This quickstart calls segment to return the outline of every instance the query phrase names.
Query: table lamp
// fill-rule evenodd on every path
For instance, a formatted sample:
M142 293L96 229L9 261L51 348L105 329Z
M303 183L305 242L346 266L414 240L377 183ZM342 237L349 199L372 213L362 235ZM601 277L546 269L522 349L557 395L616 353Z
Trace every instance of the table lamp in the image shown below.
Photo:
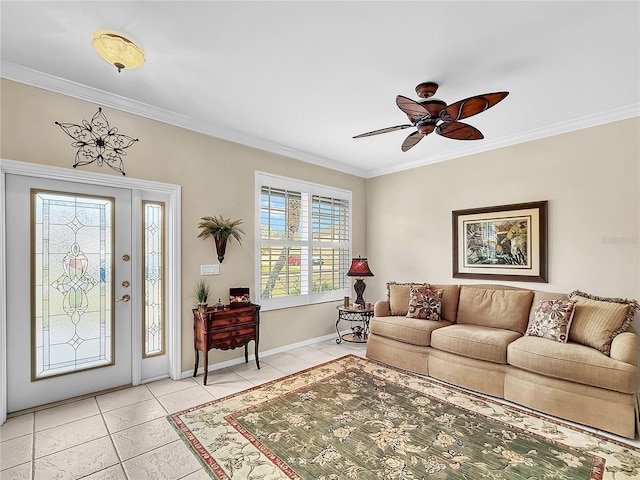
M360 256L357 258L353 258L351 266L346 276L356 277L356 280L354 284L354 289L357 296L355 303L364 306L365 302L363 296L366 286L363 277L372 277L374 275L369 268L367 258L361 258Z

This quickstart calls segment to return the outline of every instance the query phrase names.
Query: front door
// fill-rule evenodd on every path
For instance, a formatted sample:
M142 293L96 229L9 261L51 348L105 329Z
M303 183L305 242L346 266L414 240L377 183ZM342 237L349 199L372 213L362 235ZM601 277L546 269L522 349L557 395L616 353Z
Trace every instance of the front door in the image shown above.
M131 297L132 293L131 190L11 174L6 176L7 336L7 410L11 412L132 383L132 326Z

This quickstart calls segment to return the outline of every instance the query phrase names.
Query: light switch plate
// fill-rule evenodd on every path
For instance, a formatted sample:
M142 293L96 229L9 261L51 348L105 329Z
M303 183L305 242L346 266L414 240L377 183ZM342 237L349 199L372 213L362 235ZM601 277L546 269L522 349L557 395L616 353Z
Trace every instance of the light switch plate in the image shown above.
M215 275L219 274L219 264L213 264L209 265L200 265L200 272L201 276L211 275Z

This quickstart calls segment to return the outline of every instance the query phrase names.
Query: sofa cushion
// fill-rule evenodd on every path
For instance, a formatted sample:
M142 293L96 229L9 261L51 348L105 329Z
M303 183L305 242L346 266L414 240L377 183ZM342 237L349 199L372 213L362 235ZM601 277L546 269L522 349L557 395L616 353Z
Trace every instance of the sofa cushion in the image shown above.
M502 364L507 364L507 345L521 336L519 332L474 325L463 325L457 324L433 331L431 338L432 348L476 359Z
M441 307L443 290L438 290L423 286L417 286L411 285L410 290L409 307L407 317L424 319L436 321L441 321Z
M457 324L469 324L508 330L524 334L527 328L529 314L534 292L526 290L508 290L462 286L460 292L457 319Z
M430 284L430 288L443 290L442 300L441 315L442 319L452 323L456 322L460 288L458 285L442 284Z
M370 323L370 329L371 333L405 343L421 346L431 346L432 331L451 325L451 322L441 321L436 321L406 317L396 316L388 317L373 317Z
M563 300L541 300L534 312L534 318L530 321L525 335L545 338L565 343L568 341L568 336L575 309L575 302L570 300Z
M406 316L409 306L410 289L411 285L426 286L435 289L439 289L443 290L441 310L441 316L443 320L454 323L456 319L458 304L459 291L460 287L456 285L431 284L415 282L413 283L406 283L388 282L387 288L389 307L391 315Z
M410 287L413 285L429 287L427 283L405 283L389 282L387 285L388 298L390 311L392 316L404 316L408 313L410 294Z
M569 334L569 341L592 347L609 356L612 339L617 335L627 330L638 308L638 303L634 300L593 296L579 291L575 291L570 294L571 299L576 301L576 309L572 325Z
M533 373L624 393L635 393L638 384L637 371L634 365L615 360L590 347L574 343L563 344L552 340L536 337L526 336L512 342L507 349L507 362L513 366Z

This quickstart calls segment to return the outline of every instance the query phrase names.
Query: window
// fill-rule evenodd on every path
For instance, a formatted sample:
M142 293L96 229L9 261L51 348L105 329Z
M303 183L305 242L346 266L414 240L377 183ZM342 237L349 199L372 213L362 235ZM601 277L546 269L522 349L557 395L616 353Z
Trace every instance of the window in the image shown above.
M265 310L341 299L350 292L350 285L346 274L350 265L351 251L351 192L257 172L256 176L257 216L256 224L259 228L256 245L257 270L256 278L257 300Z

